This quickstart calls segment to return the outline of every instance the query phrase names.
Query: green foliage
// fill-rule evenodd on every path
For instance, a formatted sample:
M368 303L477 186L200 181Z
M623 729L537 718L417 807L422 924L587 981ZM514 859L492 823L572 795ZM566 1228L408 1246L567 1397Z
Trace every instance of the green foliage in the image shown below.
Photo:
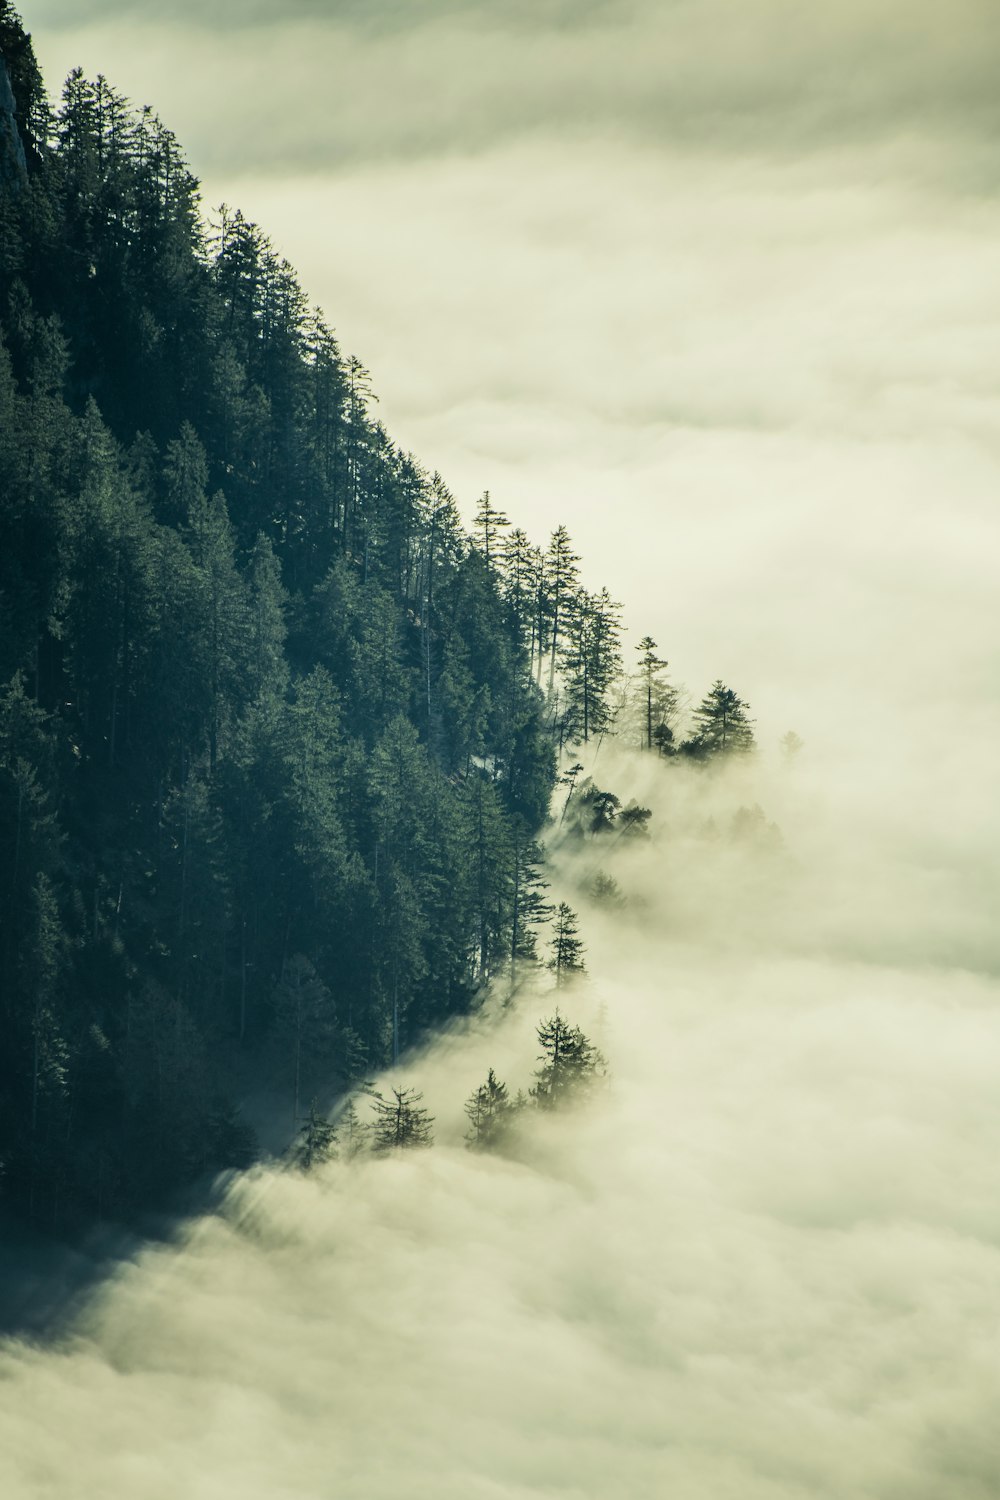
M695 732L682 746L684 753L698 761L736 754L744 754L754 749L753 722L748 713L749 705L718 679L693 713Z
M634 800L621 809L618 819L618 826L621 836L635 838L648 838L648 824L652 816L652 810L638 805Z
M578 934L577 916L566 903L560 903L557 909L551 941L551 956L548 967L554 972L557 988L565 985L575 976L586 972L583 958L584 946Z
M621 910L627 903L627 899L616 880L610 875L603 871L599 871L593 878L589 885L588 894L595 903L610 910Z
M538 1107L544 1109L556 1109L583 1099L605 1075L607 1063L600 1052L578 1026L570 1025L557 1010L554 1015L541 1021L537 1029L540 1052L531 1095Z
M337 1158L337 1129L321 1111L315 1099L311 1105L307 1118L300 1131L293 1154L293 1160L305 1172L311 1171L314 1166L323 1164Z
M556 767L538 675L567 636L576 563L564 532L545 566L487 499L470 540L444 483L399 450L378 421L366 370L343 352L262 230L228 207L207 227L179 144L150 110L135 110L103 79L71 74L57 112L50 115L27 38L9 5L0 0L0 46L12 80L25 171L0 184L0 684L0 1148L7 1196L24 1210L54 1222L133 1212L202 1173L247 1161L253 1144L232 1100L277 1079L297 1120L303 1096L357 1083L434 1025L469 1009L489 977L533 960L536 928L547 918L536 837L547 813Z
M352 1095L347 1101L338 1119L336 1128L339 1151L344 1160L354 1160L369 1144L369 1131L360 1118Z
M509 1098L506 1084L497 1079L494 1070L490 1067L486 1080L471 1094L464 1107L469 1123L469 1129L466 1134L466 1143L473 1150L490 1151L502 1148L516 1112L513 1102Z
M612 691L621 672L621 654L619 646L621 606L612 600L605 589L596 596L581 590L568 613L568 640L562 657L567 678L565 711L560 729L561 735L585 743L593 736L605 734L613 725L615 714L611 699Z
M377 1091L372 1097L374 1116L371 1128L371 1149L375 1155L385 1155L395 1151L427 1148L433 1144L433 1117L420 1105L423 1095L412 1088L399 1089L392 1087L387 1098Z
M639 666L633 680L636 690L631 712L632 732L641 748L648 750L655 747L660 756L669 756L675 753L675 732L680 697L678 689L668 682L665 675L669 663L657 655L657 642L646 635L635 648L639 653Z

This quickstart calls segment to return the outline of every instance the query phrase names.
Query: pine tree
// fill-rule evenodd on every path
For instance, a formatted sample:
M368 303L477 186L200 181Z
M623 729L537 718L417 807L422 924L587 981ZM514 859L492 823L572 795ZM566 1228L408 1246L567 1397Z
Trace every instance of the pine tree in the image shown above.
M614 826L621 804L617 795L607 790L601 789L595 785L591 785L581 798L581 806L590 816L589 831L596 836L610 831Z
M612 876L603 871L599 871L593 878L589 887L589 893L594 902L610 910L619 910L625 907L627 900L618 883Z
M685 753L699 759L724 755L746 753L754 748L753 721L748 714L749 705L720 680L717 680L693 713L696 727L694 735L683 746Z
M566 903L560 903L557 910L551 945L551 956L548 967L554 972L557 988L568 984L572 977L586 972L583 959L584 945L578 934L577 916Z
M645 712L644 733L641 748L650 750L654 743L654 725L663 721L663 715L661 711L654 715L654 697L659 686L661 673L665 670L668 664L666 660L658 657L656 653L657 643L648 635L643 637L635 648L640 654L640 664L639 675Z
M786 763L791 763L797 758L804 746L804 741L794 730L788 730L779 742Z
M626 807L622 808L618 818L619 831L621 836L637 838L648 838L648 824L652 816L652 811L641 806L633 800Z
M580 590L568 612L567 628L568 638L564 654L567 682L564 733L585 743L594 735L603 735L611 726L614 715L611 698L612 689L621 669L620 638L620 606L612 600L605 589L595 596Z
M544 850L532 837L522 819L518 818L513 821L510 851L511 866L510 887L510 984L512 993L517 987L519 965L537 963L537 950L535 926L551 917L553 908L543 895L549 886L542 874Z
M494 1070L490 1068L485 1082L476 1089L465 1103L464 1109L469 1122L469 1129L465 1137L467 1145L473 1150L494 1150L501 1146L508 1131L515 1111L505 1084L497 1079Z
M293 1156L295 1163L308 1173L315 1165L321 1165L336 1158L338 1130L319 1109L317 1101L312 1101L306 1121L300 1129Z
M541 1050L537 1059L541 1065L536 1071L531 1095L539 1108L554 1109L584 1097L604 1074L606 1065L603 1056L578 1026L571 1026L557 1010L554 1015L542 1021L536 1029Z
M552 535L544 564L543 596L549 656L548 692L552 695L555 685L555 677L558 654L566 631L567 616L577 589L579 574L579 557L573 550L567 529L560 525Z
M492 574L498 571L503 553L500 535L510 524L506 515L494 507L488 491L484 491L477 503L472 526L474 536L485 563L487 572Z
M412 1088L398 1089L391 1086L388 1100L379 1092L373 1093L372 1106L376 1116L372 1124L372 1152L383 1155L393 1151L424 1148L433 1145L433 1117L420 1105L423 1095Z
M369 1129L360 1121L353 1095L348 1100L337 1120L337 1135L345 1160L352 1160L364 1150L368 1144Z

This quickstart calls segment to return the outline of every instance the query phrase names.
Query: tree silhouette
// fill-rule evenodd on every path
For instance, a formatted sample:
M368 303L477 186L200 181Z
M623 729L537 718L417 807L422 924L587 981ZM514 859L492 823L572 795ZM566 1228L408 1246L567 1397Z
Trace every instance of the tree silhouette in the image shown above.
M560 903L557 910L551 944L552 955L547 966L554 971L557 987L562 987L575 975L585 972L585 965L583 959L584 945L578 934L577 916L566 903Z
M372 1106L376 1116L372 1124L372 1152L383 1155L395 1151L429 1147L433 1142L433 1117L419 1104L424 1096L413 1088L398 1089L392 1086L389 1099L378 1092L373 1093Z
M748 713L749 705L719 679L714 684L693 713L696 727L694 735L683 746L687 754L700 759L736 753L746 753L754 748L753 722Z
M570 1025L557 1010L553 1016L542 1021L537 1028L537 1037L541 1049L538 1059L540 1066L536 1071L531 1094L537 1106L544 1109L554 1109L583 1097L603 1074L605 1063L603 1056L578 1026Z

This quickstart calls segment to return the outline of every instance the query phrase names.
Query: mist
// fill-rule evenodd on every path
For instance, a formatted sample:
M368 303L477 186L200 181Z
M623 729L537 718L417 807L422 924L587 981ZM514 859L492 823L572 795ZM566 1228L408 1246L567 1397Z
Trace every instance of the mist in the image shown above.
M381 1081L416 1085L436 1118L434 1150L296 1172L271 1163L220 1186L220 1207L119 1267L58 1336L0 1345L0 1493L12 1500L318 1500L612 1500L993 1500L1000 1489L1000 1192L1000 930L997 926L997 558L996 7L895 3L544 6L420 6L295 6L276 28L271 7L101 5L25 2L51 82L76 62L156 106L186 145L210 204L227 200L261 222L371 372L388 430L452 485L466 514L483 489L537 540L565 521L592 587L607 583L637 637L649 630L695 698L719 675L751 701L760 750L718 774L605 743L580 755L597 783L653 809L649 839L548 837L552 894L579 910L589 975L557 996L544 972L508 1005L504 992ZM579 1112L532 1115L506 1156L469 1152L462 1104L492 1066L513 1090L531 1085L538 1023L557 1003L608 1055L609 1087ZM616 880L624 904L610 908L590 894L598 873ZM777 748L790 727L806 742L790 763Z
M910 817L907 785L891 798L811 762L807 746L789 764L763 752L720 774L603 744L587 768L598 783L653 807L649 839L550 836L554 892L581 910L589 977L556 996L544 975L508 1005L503 996L406 1063L390 1080L416 1083L436 1118L436 1147L393 1159L331 1163L307 1175L272 1165L232 1181L218 1210L119 1269L56 1343L8 1341L3 1348L0 1485L7 1496L253 1497L663 1496L788 1500L826 1495L975 1500L995 1493L1000 1468L994 1424L1000 1373L992 1332L1000 1309L1000 1207L994 1187L1000 1136L997 940L973 849ZM607 1052L610 1083L587 1107L554 1116L535 1111L506 1157L466 1150L462 1103L491 1065L514 1088L530 1084L537 1048L533 1026L557 1005ZM624 903L611 911L587 895L597 872L616 880Z

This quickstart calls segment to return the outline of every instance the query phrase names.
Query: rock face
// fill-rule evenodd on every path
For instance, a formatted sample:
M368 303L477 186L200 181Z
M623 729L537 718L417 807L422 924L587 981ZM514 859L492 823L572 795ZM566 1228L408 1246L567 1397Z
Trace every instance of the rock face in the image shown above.
M6 65L0 58L0 187L16 191L25 179L27 171L24 149L16 124L15 104Z

